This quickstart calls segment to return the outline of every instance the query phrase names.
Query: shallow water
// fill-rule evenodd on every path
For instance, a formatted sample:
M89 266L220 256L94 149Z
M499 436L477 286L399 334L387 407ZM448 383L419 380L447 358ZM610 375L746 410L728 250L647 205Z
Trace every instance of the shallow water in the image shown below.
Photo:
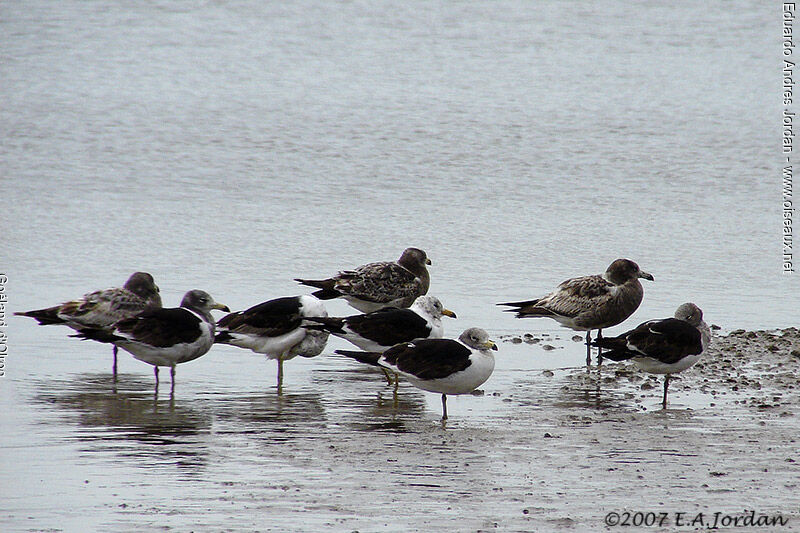
M453 398L448 404L452 420L441 430L439 397L402 386L397 407L380 375L330 353L349 345L334 338L322 357L287 362L284 396L274 394L275 364L223 345L179 369L176 395L153 394L151 368L121 353L119 382L111 381L109 348L66 338L67 331L11 316L2 396L0 485L7 512L2 529L298 529L300 515L307 528L404 530L461 525L468 529L524 528L533 517L541 527L591 526L603 518L582 502L596 491L606 460L584 465L597 423L578 428L578 440L553 451L542 438L550 410L566 418L572 410L608 413L636 411L630 399L611 390L563 390L565 369L544 380L539 371L577 367L584 359L584 346L550 322L518 321L494 306L495 302L539 296L567 277L600 272L616 257L630 257L655 276L637 313L612 334L693 300L722 329L783 327L797 324L798 281L780 273L780 179L774 106L777 15L761 2L728 2L715 9L693 4L637 5L608 1L579 8L558 2L473 4L371 3L150 2L127 5L63 1L12 3L0 7L0 42L7 58L0 63L0 157L8 306L12 312L50 305L105 286L119 285L135 269L153 272L166 305L176 305L186 289L203 288L235 310L302 290L291 278L325 275L370 261L396 258L405 246L420 246L433 258L431 291L460 317L444 323L448 336L477 324L496 336L526 332L550 335L556 350L504 343L484 395ZM637 465L663 461L647 436L619 458ZM627 471L623 489L611 499L619 508L635 491L637 476ZM670 422L691 433L706 422L671 411ZM678 404L705 409L708 398L685 395ZM334 316L354 312L339 301L329 303ZM538 442L529 449L520 436L529 431ZM535 471L539 453L552 470ZM676 498L671 487L657 494Z

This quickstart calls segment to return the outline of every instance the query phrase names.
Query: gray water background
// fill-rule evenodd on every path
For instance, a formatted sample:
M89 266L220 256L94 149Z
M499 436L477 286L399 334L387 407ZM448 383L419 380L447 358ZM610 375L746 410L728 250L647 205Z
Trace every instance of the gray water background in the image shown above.
M31 1L0 4L0 187L2 191L3 261L10 312L52 305L101 287L119 285L135 269L153 272L166 305L177 305L184 291L200 287L235 309L302 291L292 277L317 277L375 260L395 259L406 245L425 248L433 262L431 291L460 316L444 325L449 336L476 324L496 336L531 331L560 337L559 349L550 354L501 345L494 388L528 370L579 366L584 348L552 322L518 321L493 303L542 295L566 278L601 272L615 257L630 257L655 276L637 313L612 334L654 317L670 316L677 304L693 300L723 329L797 326L798 278L781 273L781 158L779 140L779 6L761 2L492 2L123 2ZM274 403L274 364L224 346L178 369L179 389L171 410L151 401L151 368L122 354L122 397L108 386L110 359L108 347L70 340L61 328L38 328L28 319L9 318L9 353L0 389L3 404L0 485L9 526L56 527L88 523L124 530L128 512L107 499L138 500L146 513L182 479L206 478L215 463L231 483L254 467L264 475L289 475L251 449L229 457L214 440L224 426L227 445L247 443L247 432L318 432L311 419L322 416L338 439L349 434L336 415L358 419L343 399L369 411L374 376L332 356L287 364L288 405ZM451 403L451 415L488 426L504 405L489 407L479 398L461 398ZM438 398L408 389L411 419L436 420ZM292 528L291 514L272 511L280 528ZM261 414L238 424L227 419L248 409ZM340 302L331 302L331 315L354 312ZM356 485L374 476L352 467ZM191 441L190 452L166 445ZM326 353L348 345L333 339ZM226 513L215 499L212 518Z

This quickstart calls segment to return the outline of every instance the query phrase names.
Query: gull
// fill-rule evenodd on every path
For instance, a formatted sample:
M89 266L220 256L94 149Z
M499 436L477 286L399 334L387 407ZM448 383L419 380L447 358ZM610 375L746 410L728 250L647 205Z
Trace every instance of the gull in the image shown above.
M485 382L492 374L495 364L493 350L497 351L497 346L483 329L473 327L466 330L460 335L458 341L450 339L427 339L399 344L381 353L336 350L336 352L365 363L384 367L408 379L410 383L416 387L429 392L441 393L443 423L448 418L446 401L448 395L468 394Z
M417 248L410 247L405 250L397 261L376 262L363 265L353 270L345 270L327 279L315 280L295 278L298 283L320 289L312 294L323 300L342 297L354 308L365 313L388 307L408 308L417 297L427 293L430 283L430 278L426 265L432 264L425 252Z
M104 329L82 329L74 336L113 344L129 352L137 359L154 366L156 391L159 384L159 367L164 366L170 367L172 394L175 386L175 365L199 358L208 352L214 342L215 322L210 313L213 309L229 311L228 307L216 302L207 292L195 289L185 294L178 308L162 308L146 310L130 318L123 319Z
M162 306L159 290L151 274L144 272L134 272L122 287L97 290L86 294L82 297L52 307L24 312L18 312L14 315L26 316L36 319L40 325L61 324L66 325L77 331L88 329L106 329L119 320L132 317L147 309L156 309ZM112 372L115 379L117 372L117 358L118 348L114 344Z
M283 373L283 362L298 356L310 358L318 355L323 351L329 336L327 332L310 330L303 326L303 320L312 317L327 317L327 312L322 302L316 297L309 295L276 298L256 305L244 311L235 312L225 316L218 322L219 332L216 336L215 342L239 347L265 354L268 358L277 360L278 364L277 386L279 395L282 391Z
M628 259L617 259L610 264L605 273L569 279L561 283L556 290L541 298L531 300L497 304L512 307L508 312L516 312L518 318L535 317L552 318L564 326L577 331L586 331L587 357L587 367L591 360L591 330L598 329L598 338L602 337L602 329L620 324L636 311L642 300L644 290L638 278L654 281L653 275L642 271L636 263ZM598 363L603 360L598 354Z
M686 370L698 361L710 342L711 334L709 327L703 320L703 314L700 308L692 303L685 303L677 308L673 318L646 321L633 329L616 337L597 339L593 342L597 346L609 349L604 355L613 361L631 360L645 372L665 375L663 393L662 408L666 409L669 380L671 375Z
M442 316L456 318L456 313L445 308L438 298L428 295L424 295L417 298L409 309L385 308L368 313L343 317L309 318L314 324L305 325L307 329L325 331L348 341L365 351L380 353L399 343L428 338L439 338L443 336ZM390 384L391 378L387 370L382 368Z

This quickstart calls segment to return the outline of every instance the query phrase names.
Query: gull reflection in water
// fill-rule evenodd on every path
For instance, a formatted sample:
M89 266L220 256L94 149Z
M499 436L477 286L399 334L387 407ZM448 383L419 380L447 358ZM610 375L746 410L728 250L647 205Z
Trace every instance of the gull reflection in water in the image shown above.
M145 467L165 463L174 464L191 472L201 470L205 465L208 453L207 438L211 429L213 417L210 413L187 400L161 399L153 396L152 382L135 375L120 374L115 384L109 374L85 373L72 376L68 379L44 380L34 384L38 392L33 398L34 403L48 406L56 410L56 417L44 419L43 424L76 425L80 430L68 437L85 445L84 452L109 455L113 458L126 457L135 458L134 465Z
M400 383L399 387L389 386L381 373L366 365L349 364L344 368L325 370L314 370L314 382L327 390L335 391L336 397L326 397L326 404L336 409L337 418L342 420L342 424L350 430L369 431L408 432L407 421L425 419L427 407L424 393L406 383Z

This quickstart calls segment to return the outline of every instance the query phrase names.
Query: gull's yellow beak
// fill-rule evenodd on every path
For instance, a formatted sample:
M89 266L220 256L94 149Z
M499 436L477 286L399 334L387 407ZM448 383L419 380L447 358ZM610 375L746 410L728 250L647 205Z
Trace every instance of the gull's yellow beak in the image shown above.
M442 314L449 317L456 319L457 317L456 313L446 308L442 310Z
M212 309L220 310L226 312L230 312L230 310L228 306L221 303L215 302L213 306L212 305Z

